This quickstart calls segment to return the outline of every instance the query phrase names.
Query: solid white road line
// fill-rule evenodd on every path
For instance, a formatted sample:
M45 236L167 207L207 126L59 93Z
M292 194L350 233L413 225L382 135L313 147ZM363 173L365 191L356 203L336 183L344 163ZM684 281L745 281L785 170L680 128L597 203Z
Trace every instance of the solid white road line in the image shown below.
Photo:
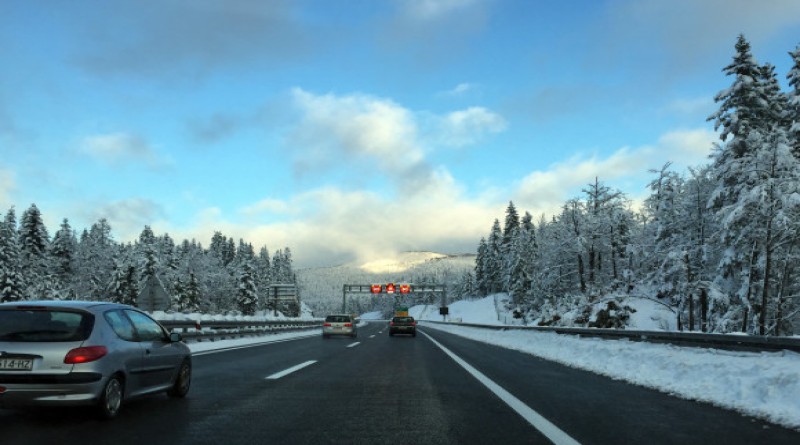
M306 367L312 364L316 363L316 360L312 360L305 362L266 377L266 379L273 379L273 380L281 378L287 375Z
M557 445L581 445L579 443L524 403L480 372L430 336L424 332L419 331L424 335L481 383L496 395L540 432Z
M347 348L351 348L356 346L360 344L360 342L357 342L353 343L347 346Z

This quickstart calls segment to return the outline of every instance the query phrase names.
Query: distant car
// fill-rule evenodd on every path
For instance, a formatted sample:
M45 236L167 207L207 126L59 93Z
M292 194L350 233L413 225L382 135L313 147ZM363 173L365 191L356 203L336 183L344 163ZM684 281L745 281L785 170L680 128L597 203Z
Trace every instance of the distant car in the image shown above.
M344 314L333 314L327 316L323 324L323 333L322 331L323 338L328 338L332 335L346 335L355 338L357 337L357 321L353 316Z
M417 323L413 317L409 316L397 316L393 317L389 324L389 335L392 336L396 334L409 334L414 337L416 336L416 327Z
M99 302L59 301L0 303L0 408L17 408L29 406L60 406L93 405L103 418L112 418L117 415L124 400L145 394L165 392L172 397L184 397L189 390L192 372L191 352L178 333L170 333L147 314L127 305Z

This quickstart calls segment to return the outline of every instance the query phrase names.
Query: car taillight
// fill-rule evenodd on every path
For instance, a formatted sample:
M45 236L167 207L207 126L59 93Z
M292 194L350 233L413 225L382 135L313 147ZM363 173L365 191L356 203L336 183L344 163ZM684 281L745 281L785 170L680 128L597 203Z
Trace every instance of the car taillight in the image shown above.
M416 326L417 324L417 322L415 321L413 322L411 322L412 327L413 326Z
M351 327L354 325L351 323L345 323L344 326L347 327Z
M91 362L100 359L108 353L106 346L90 346L88 347L83 347L70 350L66 355L64 359L64 364L75 364Z
M324 323L323 326L326 327L330 327L331 325L331 323Z
M390 326L394 326L394 322L392 321L390 321Z

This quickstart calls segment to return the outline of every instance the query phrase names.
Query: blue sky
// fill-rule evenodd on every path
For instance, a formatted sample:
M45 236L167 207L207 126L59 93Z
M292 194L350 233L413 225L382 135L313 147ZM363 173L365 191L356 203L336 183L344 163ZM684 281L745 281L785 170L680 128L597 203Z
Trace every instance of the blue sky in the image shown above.
M787 52L800 45L800 1L691 0L537 1L530 0L108 1L8 1L0 2L0 210L15 206L19 214L34 202L42 212L52 236L65 216L78 231L105 216L119 242L136 238L146 224L179 240L192 237L207 245L214 231L275 250L289 245L298 267L368 260L407 250L432 250L447 253L471 252L512 199L522 212L550 215L596 177L635 200L644 198L650 170L670 161L679 169L706 163L716 133L705 119L715 108L713 96L732 82L720 70L730 62L737 34L745 33L759 62L775 64L783 85L791 62Z

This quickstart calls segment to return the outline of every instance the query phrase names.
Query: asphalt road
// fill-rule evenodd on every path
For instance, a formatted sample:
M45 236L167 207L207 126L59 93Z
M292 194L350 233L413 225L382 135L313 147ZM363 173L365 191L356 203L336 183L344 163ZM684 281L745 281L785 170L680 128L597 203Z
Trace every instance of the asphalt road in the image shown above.
M342 338L321 339L321 334L303 339L194 356L193 386L186 400L174 400L158 394L124 404L119 417L111 421L99 421L84 409L55 409L24 411L0 410L0 442L17 445L40 444L125 444L148 445L171 444L505 444L726 444L799 444L800 433L705 404L689 401L570 368L507 349L489 346L423 327L417 337L402 336L389 337L385 323L371 323L360 330L358 339Z

